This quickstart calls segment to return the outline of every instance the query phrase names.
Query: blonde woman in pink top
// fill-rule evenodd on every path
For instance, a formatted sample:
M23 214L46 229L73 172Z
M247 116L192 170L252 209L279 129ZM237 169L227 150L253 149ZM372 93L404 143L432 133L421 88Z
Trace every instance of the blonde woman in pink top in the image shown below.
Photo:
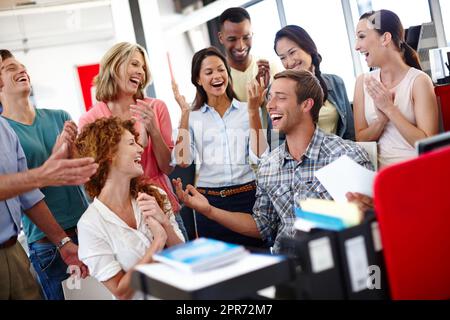
M399 18L395 13L387 10L380 10L362 15L357 26L356 50L365 56L367 65L378 69L368 74L359 76L356 83L354 101L354 117L356 137L356 141L376 141L378 145L378 159L380 168L415 156L414 146L416 141L434 135L438 133L438 112L436 99L432 82L429 76L422 71L416 52L404 41L404 30Z
M144 96L145 89L151 81L151 77L147 55L145 50L141 45L122 42L113 46L103 57L100 63L100 71L95 79L97 103L86 113L82 115L79 121L80 133L85 125L94 121L98 118L116 116L123 120L136 119L135 127L139 135L139 142L144 148L141 162L144 169L144 175L149 178L151 182L162 188L167 194L171 203L173 212L179 213L180 206L167 176L174 169L170 165L171 151L174 146L172 138L172 129L170 117L166 104L160 100ZM176 215L178 224L183 221Z

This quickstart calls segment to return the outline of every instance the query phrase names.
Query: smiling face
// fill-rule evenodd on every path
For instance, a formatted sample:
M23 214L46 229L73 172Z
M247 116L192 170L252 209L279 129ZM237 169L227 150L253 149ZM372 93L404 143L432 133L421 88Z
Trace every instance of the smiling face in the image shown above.
M229 78L228 77L228 73L225 65L223 61L218 56L212 55L204 58L201 64L199 75L197 81L198 85L202 86L206 93L209 99L211 97L218 97L226 94L226 90L228 85Z
M141 163L141 157L143 152L143 148L137 143L133 134L129 131L125 130L118 145L118 149L116 154L113 158L111 166L111 171L117 171L130 178L130 179L141 176L143 173L143 169Z
M312 56L302 49L300 47L298 44L286 37L283 37L277 41L276 46L276 52L280 59L284 67L288 70L298 70L296 71L305 70L314 72L312 62Z
M0 84L1 90L3 94L25 95L29 95L31 91L30 78L24 65L19 62L15 58L11 57L4 60L1 65L0 78Z
M224 22L223 26L221 28L221 32L219 32L219 41L224 45L227 55L228 59L237 64L241 64L246 62L249 58L249 53L251 49L252 45L252 36L251 25L250 20L246 19L238 23L234 23L228 20Z
M294 128L300 124L305 116L300 104L297 102L296 83L294 80L286 78L281 78L274 80L270 90L269 99L267 107L272 123L274 129L277 129L286 134L289 134Z
M379 66L380 61L385 54L385 47L383 44L384 36L379 34L374 28L372 24L366 19L363 19L358 22L356 33L357 38L356 40L355 49L365 56L366 63L370 67L375 67Z
M119 66L119 73L117 81L119 90L122 94L131 95L135 95L145 82L146 72L147 67L142 53L137 50L135 50L128 61Z

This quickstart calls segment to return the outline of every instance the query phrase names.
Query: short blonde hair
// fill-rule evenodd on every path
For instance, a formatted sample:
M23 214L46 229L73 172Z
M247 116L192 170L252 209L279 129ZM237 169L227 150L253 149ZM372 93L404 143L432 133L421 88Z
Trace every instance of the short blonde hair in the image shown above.
M118 78L120 68L127 65L134 52L138 51L143 55L145 67L145 77L134 97L136 99L143 99L144 97L145 88L151 83L151 76L147 54L144 48L137 44L133 44L125 42L118 43L108 50L101 60L99 74L95 77L94 82L96 86L96 100L104 102L115 100L117 98L118 90L118 84L116 79Z

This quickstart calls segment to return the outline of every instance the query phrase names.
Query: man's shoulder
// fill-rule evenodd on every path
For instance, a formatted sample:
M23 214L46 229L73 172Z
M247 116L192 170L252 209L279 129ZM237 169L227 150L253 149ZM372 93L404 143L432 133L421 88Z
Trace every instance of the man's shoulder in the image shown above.
M346 140L336 135L332 134L324 134L324 137L321 149L328 154L343 154L347 152L353 152L358 151L362 148L356 144L356 142L350 140Z
M1 140L8 143L8 145L16 143L13 141L17 141L17 136L15 132L12 128L7 120L1 116L0 117L0 140Z
M12 130L7 120L2 116L0 116L0 129L5 131L9 131Z
M342 139L342 138L336 135L332 134L325 134L323 142L321 146L321 157L328 157L332 159L336 159L343 155L347 155L352 159L361 164L371 163L366 151L354 141Z
M71 118L70 114L66 111L61 109L54 109L42 108L38 108L40 109L36 109L38 115L43 118L49 118L49 117L57 119L61 119L65 121L68 120L72 119Z

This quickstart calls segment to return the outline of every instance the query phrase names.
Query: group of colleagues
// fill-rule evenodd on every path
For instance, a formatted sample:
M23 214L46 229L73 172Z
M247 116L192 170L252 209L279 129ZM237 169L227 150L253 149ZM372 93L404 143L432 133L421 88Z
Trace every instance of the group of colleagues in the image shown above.
M101 60L99 73L95 80L97 103L81 117L77 126L64 111L35 108L30 100L30 79L25 67L7 50L1 50L0 95L3 110L0 121L0 299L39 299L41 292L29 270L28 258L16 238L22 226L28 241L30 259L46 299L64 299L61 283L75 270L81 277L92 276L105 285L117 299L139 298L130 286L132 267L142 263L150 263L155 252L188 240L181 216L179 201L196 210L197 235L278 252L280 237L293 235L294 197L332 199L313 173L344 154L373 171L368 154L353 141L378 141L380 167L413 157L415 141L438 133L438 112L431 79L421 71L416 53L404 41L404 30L398 17L392 11L382 10L363 14L357 26L356 50L365 55L368 66L377 69L357 79L352 109L342 79L335 75L321 73L321 57L313 40L303 28L289 24L275 35L274 49L286 70L278 73L274 64L251 55L252 34L250 17L244 8L230 8L221 13L219 39L225 48L226 56L212 46L194 53L190 78L196 89L196 98L190 106L172 78L173 94L182 111L177 140L173 141L170 117L166 104L159 99L144 97L144 90L151 80L146 52L138 44L122 43L114 45ZM187 167L194 161L198 166L196 186L187 185L184 190L181 179L170 181L168 176L176 165ZM350 192L347 197L363 210L373 207L373 198Z

